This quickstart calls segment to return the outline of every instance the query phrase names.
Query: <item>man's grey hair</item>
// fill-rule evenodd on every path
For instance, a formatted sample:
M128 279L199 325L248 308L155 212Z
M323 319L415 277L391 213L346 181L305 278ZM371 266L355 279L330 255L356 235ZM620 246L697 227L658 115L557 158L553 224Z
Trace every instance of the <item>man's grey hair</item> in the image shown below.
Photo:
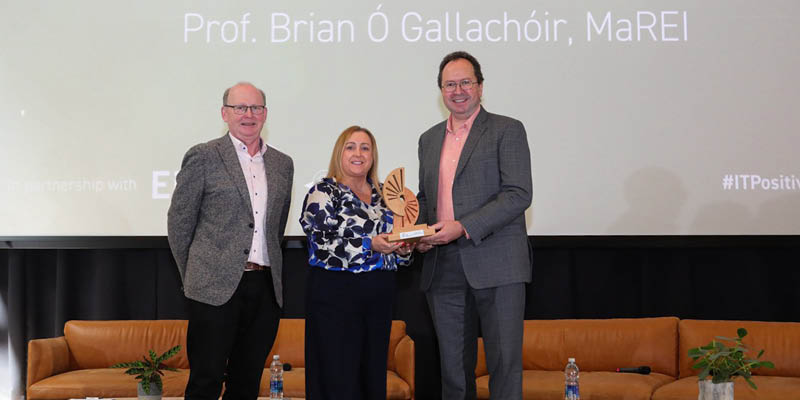
M224 92L223 97L223 105L225 105L229 103L227 102L230 90L234 87L244 85L250 86L258 90L261 94L264 105L266 105L266 97L264 91L249 82L246 82L242 81L244 82L239 82L231 87L226 89Z

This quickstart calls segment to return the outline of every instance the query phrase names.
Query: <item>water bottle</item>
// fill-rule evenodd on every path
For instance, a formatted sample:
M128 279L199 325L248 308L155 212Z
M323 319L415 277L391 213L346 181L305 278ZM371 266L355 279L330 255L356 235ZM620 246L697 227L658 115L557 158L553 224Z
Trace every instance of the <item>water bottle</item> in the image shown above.
M569 358L567 366L565 368L565 393L564 400L580 400L579 387L579 368L575 362L575 358Z
M280 359L279 355L274 355L272 363L270 365L270 399L284 399L283 392L283 365Z

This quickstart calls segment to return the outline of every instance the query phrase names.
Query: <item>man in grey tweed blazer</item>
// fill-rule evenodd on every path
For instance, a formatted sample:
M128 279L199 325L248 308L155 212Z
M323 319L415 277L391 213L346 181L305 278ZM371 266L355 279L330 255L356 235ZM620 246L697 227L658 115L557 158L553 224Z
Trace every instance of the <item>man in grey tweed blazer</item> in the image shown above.
M185 399L218 399L225 380L225 399L257 399L265 361L277 333L282 303L282 259L281 246L288 214L293 180L293 164L291 158L266 144L260 136L267 114L264 92L249 83L239 83L224 92L221 114L230 132L220 138L192 147L184 157L168 214L168 240L182 280L188 308L187 354L190 366L190 376L185 392Z
M478 61L467 52L456 52L446 56L440 64L438 80L444 104L450 112L450 117L422 134L419 140L419 184L420 220L433 226L438 233L422 240L416 248L425 254L420 288L425 291L439 342L442 376L442 399L476 399L475 375L478 323L484 339L487 365L490 376L489 387L492 399L522 399L522 341L526 283L531 281L532 271L524 212L531 205L532 189L530 153L525 130L521 122L511 118L486 112L480 105L484 79Z

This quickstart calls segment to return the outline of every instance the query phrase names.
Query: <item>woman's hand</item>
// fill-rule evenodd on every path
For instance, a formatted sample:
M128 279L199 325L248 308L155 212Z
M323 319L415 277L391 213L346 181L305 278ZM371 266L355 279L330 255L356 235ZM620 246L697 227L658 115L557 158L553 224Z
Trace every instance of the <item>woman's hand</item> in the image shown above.
M384 234L375 235L372 239L372 250L379 252L383 254L391 254L399 249L403 246L404 242L398 242L392 243L388 241L388 234Z
M402 256L406 256L410 255L413 251L416 245L416 243L409 243L401 242L402 244L398 250L397 249L396 253Z

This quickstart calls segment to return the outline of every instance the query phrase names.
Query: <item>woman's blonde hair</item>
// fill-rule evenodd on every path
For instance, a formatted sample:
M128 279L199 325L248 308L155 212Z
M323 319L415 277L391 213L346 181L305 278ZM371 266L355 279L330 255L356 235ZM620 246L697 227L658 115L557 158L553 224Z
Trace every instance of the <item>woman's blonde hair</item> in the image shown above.
M380 188L377 176L378 162L378 152L376 140L371 132L366 128L354 125L345 129L339 136L335 143L331 157L327 177L332 177L340 182L344 176L344 172L342 166L342 156L345 144L352 134L360 131L366 133L370 139L372 147L372 164L366 176L371 180L372 184L376 189Z

